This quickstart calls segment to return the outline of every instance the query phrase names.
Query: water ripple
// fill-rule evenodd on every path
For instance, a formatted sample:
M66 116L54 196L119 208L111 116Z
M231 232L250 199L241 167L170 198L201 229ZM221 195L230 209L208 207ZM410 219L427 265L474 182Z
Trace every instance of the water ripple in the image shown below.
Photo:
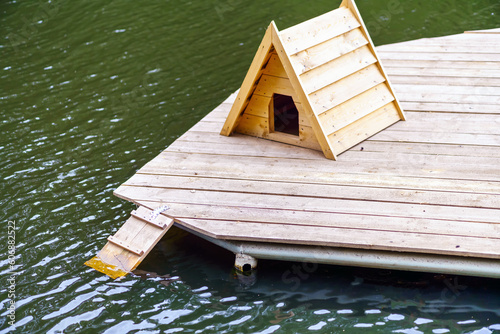
M321 267L294 289L281 278L294 264L262 261L257 275L240 281L232 271L233 255L173 228L140 266L147 274L114 281L82 265L99 250L127 218L134 205L113 197L112 191L216 106L239 86L267 25L273 19L284 28L332 9L332 3L289 2L285 12L281 1L170 1L139 3L120 0L108 2L96 1L67 2L26 0L0 2L2 64L0 68L0 222L16 221L16 329L7 323L8 289L11 270L5 247L0 247L0 333L273 333L358 331L415 333L441 331L478 333L500 331L500 292L496 284L486 280L459 282L430 278L427 287L398 287L396 281L417 282L421 275L394 273L395 281L369 281L378 275L376 270L367 274L330 266ZM358 3L377 44L498 26L499 5L497 0L444 0L440 2L401 2L398 15L388 15L387 1L373 0ZM448 287L468 286L458 294ZM6 233L1 233L2 244L6 246Z

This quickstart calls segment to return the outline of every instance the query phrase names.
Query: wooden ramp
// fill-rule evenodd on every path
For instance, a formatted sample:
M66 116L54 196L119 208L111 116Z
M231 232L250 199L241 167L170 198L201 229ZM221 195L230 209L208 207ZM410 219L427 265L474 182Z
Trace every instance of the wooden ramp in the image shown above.
M131 212L131 216L119 230L112 236L108 237L108 241L104 247L97 256L86 262L85 264L113 278L123 277L138 266L165 234L173 224L173 220L154 211L141 206L137 210Z
M255 245L282 245L290 249L309 246L359 251L353 264L371 266L370 262L360 262L368 252L394 254L399 259L384 264L388 269L408 268L401 265L401 256L412 262L423 256L441 259L438 266L422 264L427 270L447 272L446 265L452 259L480 264L495 264L489 268L497 268L500 260L500 34L489 32L475 33L425 39L378 47L377 51L405 111L407 120L396 124L343 153L338 161L326 160L322 152L239 134L229 137L218 135L235 98L234 94L145 166L115 191L115 195L141 206L147 212L166 204L170 207L168 213L180 227L215 240L233 243L251 243ZM135 251L145 250L141 256L108 242L109 249L99 254L103 261L118 266L115 254L123 254L131 259L123 270L133 268L165 231L149 225L152 234L147 243L138 242L124 231L116 234L115 238L131 244ZM500 269L494 269L477 275L500 277ZM146 237L135 228L133 235L144 241ZM285 258L274 252L274 259ZM448 272L461 272L450 268Z

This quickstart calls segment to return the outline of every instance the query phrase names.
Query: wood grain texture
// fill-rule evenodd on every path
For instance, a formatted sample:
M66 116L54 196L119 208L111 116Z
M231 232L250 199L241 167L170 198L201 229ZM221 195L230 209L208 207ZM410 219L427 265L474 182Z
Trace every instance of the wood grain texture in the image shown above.
M325 132L330 124L321 120L321 115L331 111L345 126L332 132L328 146L336 155L344 151L337 162L325 159L322 152L240 134L228 137L217 134L237 97L234 94L144 167L114 192L119 197L151 209L166 203L171 207L167 216L186 228L220 239L339 247L500 259L500 96L500 43L496 33L473 33L400 43L383 47L380 54L402 105L406 110L407 122L400 122L379 133L380 129L400 120L395 100L390 99L390 90L374 94L374 87L386 87L385 77L376 63L364 64L362 68L350 69L337 83L324 81L325 85L311 94L297 93L294 97L305 117L300 122L301 138L309 138L319 149L326 146L314 140L315 126ZM270 42L277 47L263 71L265 78L284 79L283 73L295 73L287 84L295 90L303 84L313 90L317 88L308 82L308 75L330 63L307 56L307 50L323 43L333 43L347 32L338 31L337 37L322 35L320 44L299 45L297 41L281 42L279 31L270 32ZM248 117L261 129L259 135L266 136L267 111L262 108L271 100L269 94L263 93L250 99L242 117ZM135 228L126 225L117 237L137 246L129 236ZM309 68L302 76L294 72L294 62ZM363 45L354 51L339 55L334 62L368 47ZM483 45L481 52L467 49L464 45ZM290 45L298 51L291 56L286 52ZM346 88L366 78L353 90ZM365 114L358 105L371 106ZM111 246L110 252L124 252ZM360 26L350 30L353 35Z
M173 224L173 220L165 216L161 215L157 216L153 224L146 222L149 218L151 211L144 207L139 207L114 235L109 237L108 241L96 256L98 260L88 261L88 265L114 278L122 276L134 270L145 258ZM156 226L155 224L163 225L163 227ZM155 208L161 206L156 203Z

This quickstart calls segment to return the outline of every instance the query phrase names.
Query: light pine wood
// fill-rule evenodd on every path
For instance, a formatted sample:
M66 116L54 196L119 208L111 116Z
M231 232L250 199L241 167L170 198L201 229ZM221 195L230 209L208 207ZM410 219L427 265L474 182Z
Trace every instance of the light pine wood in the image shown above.
M440 102L427 102L404 102L402 103L405 109L410 111L437 112L449 113L474 114L500 114L500 106L495 104L482 104L476 103L481 101L466 103Z
M85 264L114 278L116 278L124 276L136 268L144 259L165 234L174 223L174 220L162 215L157 216L152 222L149 218L151 211L144 207L139 207L139 209L133 212L132 215L113 236L108 237L108 241L95 258L88 261ZM154 208L162 206L158 205Z
M255 89L254 94L271 97L275 94L279 94L291 96L295 94L295 92L288 78L284 78L266 75L262 75L258 84Z
M412 41L383 47L382 60L387 66L386 73L377 61L345 75L310 94L305 88L308 74L363 49L373 56L368 43L350 52L334 51L329 60L312 52L365 29L362 20L359 26L331 37L319 37L320 42L292 43L303 49L291 54L274 24L270 26L268 54L260 57L263 61L255 77L277 81L272 86L288 86L299 111L300 136L280 136L269 131L269 105L272 93L251 94L258 85L252 81L250 94L234 94L117 189L114 195L139 205L146 213L166 203L171 208L162 215L167 224L170 218L186 229L224 240L326 246L373 250L395 251L409 254L420 253L464 257L500 259L500 99L500 62L491 59L490 55L500 55L496 33L475 33L415 41L415 51L410 53ZM126 223L115 236L125 248L109 242L106 246L109 254L130 257L130 264L136 261L140 252L146 235L132 236L138 227L164 231L159 227L132 216L133 224ZM219 132L238 96L245 97L235 121L238 130L261 138L236 133L230 137L220 136ZM401 119L394 91L405 109L407 122L396 122ZM342 8L360 15L352 2L345 0ZM471 52L465 45L479 46L484 43L486 52ZM301 66L311 66L302 76L296 71ZM334 157L342 152L337 161L325 159L325 154ZM329 136L317 137L318 131ZM394 85L385 79L390 75Z
M263 74L268 75L275 76L283 78L288 78L288 75L287 75L276 52L273 52L271 55L268 63L262 72Z
M252 143L249 138L244 136L238 137L236 141L226 142L218 141L216 136L209 133L197 133L193 132L190 136L187 136L178 140L168 148L170 152L179 152L203 154L212 154L215 152L225 152L229 155L237 155L244 150L246 155L252 157L287 158L318 159L322 159L322 155L306 149L300 149L271 142L264 142L257 140L257 143ZM444 160L443 157L457 157L457 161L460 160L467 165L472 164L473 159L477 157L486 157L495 158L499 155L496 146L483 146L446 144L434 145L430 143L392 142L369 139L359 144L345 155L349 161L353 161L357 158L366 158L369 152L377 153L379 155L373 155L373 159L385 159L390 158L389 152L393 152L392 154L422 154L422 160L437 156ZM464 157L470 158L470 162L463 158ZM447 160L443 163L453 163Z
M493 29L483 30L465 31L466 34L485 34L500 34L500 28L497 28Z
M415 43L407 43L388 45L378 48L379 52L402 53L406 52L411 53L427 52L444 53L459 53L463 54L472 53L477 53L494 54L498 51L494 44L485 45L481 44L480 47L472 48L468 45L460 44L449 45L431 44L425 44L419 45Z
M344 7L349 8L360 24L360 28L368 41L368 46L371 52L377 60L377 65L380 71L383 75L387 83L388 87L395 99L394 104L401 120L405 121L405 117L403 109L402 109L398 98L395 94L388 76L387 75L384 67L380 61L380 58L373 42L366 27L359 11L354 1L355 0L343 0L340 6L342 8Z
M245 114L247 115L260 116L258 117L269 118L269 105L271 102L271 97L253 94L245 110ZM224 119L228 116L225 112L222 117Z
M300 77L303 82L305 91L309 94L313 93L318 90L323 88L330 84L356 72L372 64L376 63L376 59L366 45L356 50L332 61L316 68L301 75Z
M335 143L336 154L340 154L360 142L372 136L383 129L395 123L400 120L397 108L395 104L393 102L375 111L329 135L330 140Z
M187 188L205 191L217 191L247 193L260 193L266 186L266 193L284 196L292 196L297 193L299 189L304 188L300 191L302 196L350 200L369 201L376 197L380 201L391 203L411 203L415 204L430 203L458 207L467 207L473 201L478 208L494 208L497 204L500 194L490 193L486 196L489 190L496 190L485 182L476 182L474 191L478 191L481 186L485 187L482 194L451 188L442 191L420 189L419 191L386 187L377 188L359 185L344 184L340 181L336 184L313 184L305 182L292 182L285 180L278 182L248 179L239 179L233 178L229 179L166 175L139 174L132 180L123 184L132 187L147 187L182 189ZM342 212L343 208L330 208L330 212ZM480 222L484 222L485 217L481 217ZM494 221L500 223L500 217ZM339 199L338 193L343 194ZM490 220L495 218L491 216Z
M378 201L355 200L332 198L303 196L305 197L284 195L264 194L257 195L253 193L218 191L212 191L165 188L156 188L121 186L118 193L121 198L129 200L133 197L138 202L146 200L160 202L166 196L172 196L171 203L177 203L211 205L216 201L224 202L224 206L302 211L365 215L371 217L372 222L383 217L417 218L469 222L474 221L479 225L475 227L480 228L481 224L498 224L498 210L488 208L472 209L467 207L451 206L435 206L427 204L414 204ZM484 235L485 239L492 236L499 237L498 231L493 235ZM376 226L383 226L385 222L377 222ZM468 216L467 220L463 219L460 214ZM300 185L296 185L296 189L300 189ZM283 218L282 223L288 223ZM307 221L302 223L307 226Z
M472 88L469 86L448 85L444 88L442 84L418 84L420 85L412 84L399 84L394 86L395 90L399 92L421 94L433 94L440 93L452 95L470 95L489 96L500 97L500 88L494 87L476 86Z
M468 86L472 85L475 87L500 87L500 79L494 77L490 78L472 77L474 78L458 76L454 77L441 77L429 75L430 76L425 76L425 74L412 76L409 76L401 74L394 74L390 76L394 85L403 84L426 85L434 85L432 84L440 85L445 84L451 86ZM391 73L390 69L388 72Z
M470 94L462 95L458 94L436 93L403 92L403 91L398 94L401 98L409 102L422 102L445 103L454 103L459 104L463 103L467 104L488 105L493 105L498 106L500 103L500 95L488 95ZM470 90L473 91L473 88Z
M241 110L243 110L250 96L250 94L255 82L259 77L263 66L269 58L269 54L272 47L271 36L271 26L269 26L254 58L247 73L237 96L230 111L221 131L221 135L229 136L233 131L237 125L238 119L240 116Z
M192 154L168 151L168 155L163 153L156 159L145 165L139 172L143 173L162 174L163 169L178 168L177 175L190 176L196 175L210 177L208 176L242 178L242 174L251 178L274 181L282 181L284 177L288 180L301 180L308 179L317 182L336 182L331 178L343 175L350 175L349 182L357 183L356 177L363 179L373 179L372 186L379 186L379 181L385 183L387 178L398 176L427 179L420 182L431 182L448 178L454 180L457 188L462 180L493 182L500 181L497 166L493 163L486 163L476 158L480 163L474 164L473 160L461 163L464 159L459 156L441 156L420 154L412 155L399 154L392 156L388 153L378 154L365 152L361 157L354 155L350 159L336 165L334 169L330 166L319 163L314 159L262 157L257 159L252 156L240 155L237 160L231 155L209 154ZM212 164L209 172L203 171L203 164ZM381 165L380 160L390 160L390 165ZM248 171L248 165L252 165L253 169ZM429 134L423 132L422 137ZM372 177L375 172L377 177ZM394 140L386 140L394 143ZM364 163L358 163L361 159ZM167 155L168 159L163 158Z
M454 78L478 78L482 79L491 78L498 78L500 74L499 66L490 66L486 68L436 68L436 63L427 66L422 63L422 68L417 67L413 68L407 67L391 67L387 70L391 77L397 75L408 77L412 77L416 76L421 77L436 77L440 79L448 77Z
M385 81L385 79L376 65L371 65L362 70L346 77L322 89L311 94L310 98L317 113L321 113L330 109L364 92Z
M368 43L361 30L359 29L355 29L332 39L295 54L290 57L297 73L302 74L308 71L335 59L343 55L351 52Z
M353 123L393 101L394 99L386 84L382 83L350 100L327 111L319 115L319 119L323 124L328 134L335 132Z
M500 59L498 53L471 53L463 54L465 53L433 52L422 52L414 53L396 52L392 52L380 51L380 56L384 59L412 60L422 60L445 61L474 61L483 62L487 61L496 62L500 62Z
M336 37L360 26L359 22L357 21L352 12L344 8L339 8L297 25L281 31L281 36L284 48L286 49L288 54L295 54L302 51Z
M248 114L245 114L241 117L243 121L240 121L236 129L240 133L258 137L263 137L269 133L269 122L268 118L261 117Z
M240 133L298 146L316 149L319 145L326 158L336 160L336 152L345 152L346 146L333 147L338 144L330 136L335 132L361 120L372 120L364 117L392 100L401 120L405 119L403 111L378 57L368 33L353 1L345 0L339 9L279 32L273 21L270 26L225 122L221 134L228 135L235 129ZM299 112L300 132L295 137L275 131L273 99L274 94L291 96ZM343 137L343 142L348 142L352 146L367 138L359 133L352 133L349 139ZM372 135L392 124L377 122L368 126ZM211 132L210 124L197 124L192 130ZM386 88L382 95L370 95L381 83ZM311 136L311 129L315 137L314 141ZM270 98L265 100L254 96ZM372 97L371 103L365 102ZM268 50L265 56L262 50ZM271 41L267 37L270 33Z
M300 125L310 127L312 131L312 126L308 116L302 105L301 103L295 102L295 105L299 113L299 123ZM314 137L316 137L316 136L313 130Z

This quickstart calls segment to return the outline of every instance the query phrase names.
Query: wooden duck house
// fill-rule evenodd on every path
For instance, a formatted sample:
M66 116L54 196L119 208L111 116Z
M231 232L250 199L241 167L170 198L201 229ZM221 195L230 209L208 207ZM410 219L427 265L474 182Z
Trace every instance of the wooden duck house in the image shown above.
M357 8L353 0L344 0L339 8L280 32L272 21L266 32L220 134L228 136L235 132L322 151L327 158L335 160L338 155L405 117L375 50L374 46Z
M276 260L500 278L500 104L500 29L411 41L377 47L398 90L411 122L399 122L343 154L341 162L333 163L314 150L242 135L226 137L218 133L229 115L224 131L246 131L262 137L276 134L273 139L325 150L332 157L353 143L402 118L399 106L352 3L345 3L341 9L280 33L272 24L247 79L239 93L234 93L113 192L117 196L138 206L88 265L114 278L121 277L134 270L173 225L235 254L235 267L243 270L257 267L257 260ZM296 118L291 117L291 108L297 108L298 127L289 125ZM262 94L262 83L274 81L268 93ZM326 22L333 22L339 30L333 34ZM334 118L324 118L325 111L334 110ZM275 119L273 113L284 113L285 120ZM328 54L322 51L335 40L337 47L328 47ZM315 80L307 75L322 67L322 71L314 74ZM331 67L324 67L332 56Z

